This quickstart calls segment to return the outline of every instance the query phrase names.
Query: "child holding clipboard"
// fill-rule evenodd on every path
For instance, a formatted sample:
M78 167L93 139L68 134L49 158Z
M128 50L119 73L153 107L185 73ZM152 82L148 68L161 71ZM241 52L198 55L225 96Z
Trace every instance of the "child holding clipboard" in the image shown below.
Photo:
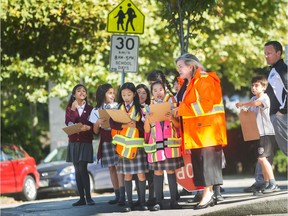
M115 199L109 201L108 204L114 204L118 203L118 205L125 205L125 196L124 179L123 174L117 172L118 156L115 151L115 147L112 143L111 129L109 126L109 119L101 118L100 114L101 110L113 109L117 109L118 104L114 102L115 96L114 90L111 84L106 83L99 86L96 91L96 107L93 109L89 118L89 121L93 123L93 130L95 134L100 134L100 140L97 155L97 160L101 160L103 167L109 167L110 176L112 184L114 189L115 195Z
M258 155L257 159L261 166L264 179L265 183L265 187L263 191L259 191L266 194L281 190L277 185L275 179L272 167L267 158L274 154L274 150L277 144L275 138L275 134L273 126L269 116L270 106L270 100L268 96L264 91L265 91L268 85L268 81L265 76L259 75L252 78L251 83L251 90L254 95L249 102L239 102L235 104L237 108L244 106L250 107L248 110L255 112L257 125L260 135L260 140L261 141L257 142L258 147L257 151Z
M171 209L177 209L181 208L177 201L177 186L175 172L176 169L185 165L182 158L180 146L181 146L181 140L180 136L179 131L180 124L178 119L173 116L171 112L165 113L165 121L152 122L153 117L153 113L149 109L146 113L144 126L145 134L145 142L144 147L147 154L147 158L149 163L149 169L154 170L154 185L156 197L156 204L152 208L153 211L157 211L163 208L162 201L162 182L164 170L166 170L168 177L168 181L171 198L170 205ZM159 81L155 81L151 86L151 93L154 99L153 104L163 103L166 94L164 84Z
M144 136L143 123L141 120L142 114L141 109L141 105L139 101L139 97L134 84L130 82L125 82L121 87L119 91L119 98L118 100L119 104L118 109L121 110L129 116L131 120L127 123L122 123L114 121L112 117L110 119L110 125L113 130L112 132L113 134L113 144L115 144L116 150L120 157L119 160L119 166L121 166L124 174L124 183L128 201L127 205L124 209L124 212L129 212L135 209L132 198L132 178L134 174L137 174L139 181L139 190L141 210L148 210L145 201L146 179L145 175L148 171L148 167L145 153L143 148Z

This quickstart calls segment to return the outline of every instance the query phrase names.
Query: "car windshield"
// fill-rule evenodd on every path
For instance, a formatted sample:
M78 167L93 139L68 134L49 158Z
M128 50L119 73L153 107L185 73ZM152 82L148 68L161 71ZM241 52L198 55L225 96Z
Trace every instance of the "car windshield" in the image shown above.
M47 163L55 161L65 161L66 159L67 151L67 147L60 147L53 150L53 151L49 153L43 161L45 163Z

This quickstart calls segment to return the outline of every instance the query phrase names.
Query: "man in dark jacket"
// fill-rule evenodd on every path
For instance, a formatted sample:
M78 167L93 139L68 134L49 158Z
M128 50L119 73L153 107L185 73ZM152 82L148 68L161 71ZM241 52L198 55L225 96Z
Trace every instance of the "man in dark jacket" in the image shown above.
M268 81L269 83L266 92L269 96L271 105L270 110L270 116L275 132L275 137L278 145L281 150L287 155L287 95L287 63L286 65L281 57L283 50L282 45L277 41L270 41L265 44L264 50L266 62L270 66L270 70L268 76ZM251 186L244 189L244 192L254 192L256 195L262 192L266 187L264 181L260 164L257 163L255 171L255 183ZM273 156L269 158L270 163L274 162L273 161Z
M265 44L265 55L266 61L270 66L270 72L268 76L268 80L269 84L266 92L271 100L270 117L272 122L275 130L275 135L277 143L280 149L287 155L287 95L288 91L287 90L287 66L281 58L282 52L282 48L281 44L277 41L270 41Z

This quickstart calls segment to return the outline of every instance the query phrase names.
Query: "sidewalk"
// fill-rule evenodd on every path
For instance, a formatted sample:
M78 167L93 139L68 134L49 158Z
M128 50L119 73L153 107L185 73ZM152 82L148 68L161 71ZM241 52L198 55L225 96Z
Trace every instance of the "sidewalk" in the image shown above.
M187 200L193 198L195 194L188 196L181 197L179 204L183 206L183 209L177 210L173 210L169 209L169 197L168 186L165 185L164 190L165 199L164 202L164 209L157 212L145 211L136 210L125 214L126 215L133 215L137 214L137 216L147 215L184 216L199 215L220 216L257 215L287 215L288 213L287 207L288 203L288 183L286 178L277 179L277 182L281 190L280 192L258 196L254 196L250 193L243 193L243 188L250 186L254 182L253 178L242 177L235 175L237 176L224 176L224 182L223 187L226 191L222 194L225 200L215 206L200 210L193 210L194 203L187 203ZM73 216L120 215L124 215L122 211L123 207L107 204L108 200L114 198L114 194L95 195L93 198L96 203L96 206L87 206L73 207L71 206L73 202L77 201L78 197L60 198L53 199L19 203L7 204L0 204L1 215L6 216L34 216L38 215L43 216L56 215L67 216L65 215ZM134 198L136 201L136 192L134 192Z

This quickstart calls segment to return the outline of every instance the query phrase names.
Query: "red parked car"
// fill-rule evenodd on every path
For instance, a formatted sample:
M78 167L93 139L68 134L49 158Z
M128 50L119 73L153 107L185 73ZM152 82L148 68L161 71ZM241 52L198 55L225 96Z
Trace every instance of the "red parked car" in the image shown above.
M1 147L0 162L0 194L11 195L18 199L24 200L28 201L35 200L37 196L37 190L39 186L39 174L37 170L36 163L34 158L29 156L28 153L23 150L20 146L3 144Z

